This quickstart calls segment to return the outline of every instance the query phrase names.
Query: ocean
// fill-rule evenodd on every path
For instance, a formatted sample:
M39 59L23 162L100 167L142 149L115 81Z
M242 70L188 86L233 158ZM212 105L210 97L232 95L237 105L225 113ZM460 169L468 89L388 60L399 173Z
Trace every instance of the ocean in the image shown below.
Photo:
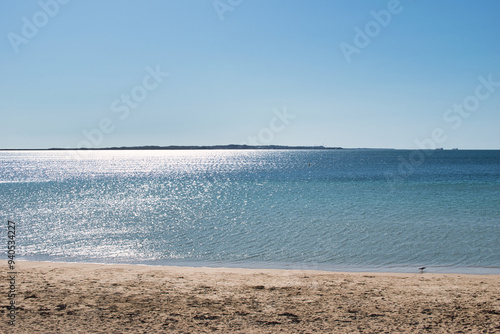
M427 266L426 271L492 274L500 274L500 151L472 150L428 150L263 150L49 151L0 151L0 215L4 226L1 240L7 245L7 220L16 221L17 258L26 260L256 268L303 269L346 271L418 272L418 267Z

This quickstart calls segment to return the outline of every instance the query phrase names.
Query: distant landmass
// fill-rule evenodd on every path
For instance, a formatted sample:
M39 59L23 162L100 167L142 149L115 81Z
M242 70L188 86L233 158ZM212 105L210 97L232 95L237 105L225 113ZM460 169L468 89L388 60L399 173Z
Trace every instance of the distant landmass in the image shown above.
M266 149L273 150L296 149L343 149L339 147L310 146L292 146L270 145L262 145L257 146L249 145L241 145L232 144L228 145L199 146L179 146L175 145L167 146L145 146L123 147L96 148L90 149L82 148L78 150L231 150L235 149L239 150ZM65 150L67 149L56 148L52 148L48 150Z
M231 144L229 145L197 146L180 146L176 145L166 146L141 146L97 148L60 148L38 149L3 149L3 151L35 150L258 150L329 150L339 150L344 148L338 147L312 146L293 146L271 145L241 145Z

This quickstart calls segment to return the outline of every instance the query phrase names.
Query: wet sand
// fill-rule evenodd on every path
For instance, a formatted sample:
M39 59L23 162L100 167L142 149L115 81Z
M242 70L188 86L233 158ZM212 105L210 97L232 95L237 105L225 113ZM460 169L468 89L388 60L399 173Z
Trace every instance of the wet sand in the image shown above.
M152 266L84 264L36 262L17 262L16 293L17 310L15 326L9 326L7 263L3 260L0 278L0 332L13 333L277 333L500 333L500 275L431 274L345 273L315 271L199 268Z

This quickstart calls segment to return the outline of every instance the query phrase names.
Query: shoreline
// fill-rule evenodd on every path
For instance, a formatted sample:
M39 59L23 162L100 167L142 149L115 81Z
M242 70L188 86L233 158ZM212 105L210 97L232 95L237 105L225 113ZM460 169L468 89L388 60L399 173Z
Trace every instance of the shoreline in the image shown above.
M438 266L427 267L423 272L417 270L405 272L393 271L354 270L356 271L344 270L331 270L313 269L309 268L301 269L292 268L288 269L279 268L224 266L198 265L187 265L135 263L117 263L95 262L52 261L16 260L16 264L25 264L29 267L33 266L42 267L54 265L96 266L111 267L124 267L139 268L143 267L152 269L169 270L178 271L176 270L195 271L217 271L240 273L246 272L250 274L257 272L276 274L283 274L287 273L296 274L300 273L319 274L329 274L356 275L360 274L387 275L441 275L450 275L487 276L498 276L500 283L500 273L488 274L482 274L459 272L435 272L428 270Z
M18 261L16 265L17 312L15 326L10 327L13 333L25 333L34 331L83 333L92 332L127 333L144 332L167 333L205 333L209 332L232 333L271 333L275 332L300 333L422 332L439 333L464 331L471 332L493 333L500 330L500 275L422 273L340 272L304 270L187 267L148 265ZM0 283L0 293L7 292L8 286L6 261L3 261ZM7 300L3 297L0 301L0 318L7 324Z
M87 261L57 260L47 260L19 259L16 261L25 262L39 262L60 263L83 264L122 265L164 267L203 268L232 269L267 270L302 271L309 271L331 273L376 273L389 274L393 273L412 274L420 274L419 265L399 265L373 266L339 265L293 263L257 262L224 262L202 261L185 261L169 260L164 262L160 261L126 262ZM494 266L466 266L444 265L425 265L425 274L449 274L472 275L500 275L500 267Z

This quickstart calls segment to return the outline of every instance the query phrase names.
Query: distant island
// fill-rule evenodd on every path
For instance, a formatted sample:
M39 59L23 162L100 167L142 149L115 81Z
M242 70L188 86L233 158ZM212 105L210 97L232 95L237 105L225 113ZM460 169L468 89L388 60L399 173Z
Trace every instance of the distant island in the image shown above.
M312 146L293 146L271 145L241 145L231 144L229 145L197 146L180 146L176 145L166 146L144 146L122 147L94 148L60 148L38 149L1 149L1 151L24 151L28 150L32 151L49 150L55 151L74 150L339 150L344 148L338 147Z

